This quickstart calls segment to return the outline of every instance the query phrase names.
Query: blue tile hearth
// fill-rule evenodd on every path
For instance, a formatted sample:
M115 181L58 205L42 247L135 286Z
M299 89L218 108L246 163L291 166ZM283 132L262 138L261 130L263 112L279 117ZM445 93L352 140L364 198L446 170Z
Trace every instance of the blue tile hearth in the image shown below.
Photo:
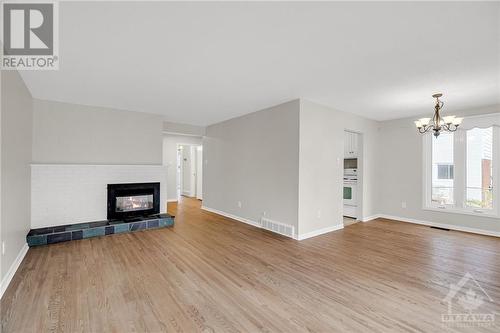
M146 229L147 223L148 222L135 222L130 224L130 231L134 231Z
M147 228L158 228L159 226L159 221L157 220L152 220L147 222Z
M28 245L31 246L42 245L46 245L47 243L47 235L34 235L28 238Z
M114 226L109 226L105 227L105 235L115 234L114 233Z
M175 217L167 214L159 214L148 217L138 218L131 221L121 221L117 220L109 221L100 221L83 223L35 229L30 230L27 236L27 242L30 247L34 246L52 244L66 241L86 239L89 238L143 230L161 228L173 226Z
M71 233L69 232L63 232L59 233L56 233L47 235L47 244L51 244L60 242L69 241L71 240Z
M105 231L104 227L97 227L93 228L85 229L83 231L83 238L89 238L94 237L101 236L105 235Z
M123 224L118 224L114 225L114 232L116 233L120 233L129 232L129 224L121 223Z
M73 231L72 234L72 240L79 240L83 238L83 231L81 230L77 230L79 231Z

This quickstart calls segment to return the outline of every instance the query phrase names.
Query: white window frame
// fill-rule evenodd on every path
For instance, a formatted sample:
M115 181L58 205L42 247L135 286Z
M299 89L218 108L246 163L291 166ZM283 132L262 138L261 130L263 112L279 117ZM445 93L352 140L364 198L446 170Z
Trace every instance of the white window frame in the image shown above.
M464 126L454 133L454 150L453 154L454 158L454 204L440 205L436 203L432 202L432 134L427 132L423 137L423 209L427 210L444 212L497 218L500 217L499 211L500 203L500 192L498 188L500 175L500 113L491 115L467 117L464 121ZM465 200L466 196L466 145L466 131L475 128L486 128L493 127L493 146L492 157L493 187L492 191L493 199L493 205L492 209L480 209L466 206Z

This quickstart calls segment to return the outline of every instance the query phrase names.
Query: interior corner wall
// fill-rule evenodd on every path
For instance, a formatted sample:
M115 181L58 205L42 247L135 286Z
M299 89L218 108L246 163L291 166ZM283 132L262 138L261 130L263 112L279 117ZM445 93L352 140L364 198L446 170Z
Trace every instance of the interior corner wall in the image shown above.
M167 168L167 181L168 187L167 191L168 195L167 201L177 201L177 170L177 144L187 144L202 145L202 138L200 137L188 135L177 135L165 134L163 137L163 163Z
M34 99L33 138L33 163L40 164L99 164L122 165L162 165L162 158L163 120L162 116L139 112L135 112L99 107L88 106Z
M360 219L375 215L377 211L376 204L377 188L375 184L377 175L376 157L378 145L378 122L323 106L306 100L300 100L300 145L299 188L299 214L298 219L299 235L323 231L342 226L343 199L342 195L343 181L344 131L348 130L360 133L362 137L359 174L363 188L357 191L361 194L362 211Z
M500 233L500 222L498 218L494 218L423 210L423 144L422 135L417 132L413 124L414 118L380 122L380 148L378 158L379 169L378 177L381 185L378 197L378 213L396 218L401 218L436 223ZM476 115L500 112L500 105L484 108L454 112L458 116ZM402 208L402 202L406 202L406 208Z
M206 128L203 126L192 125L165 121L163 123L163 132L168 134L201 137L205 135Z
M11 70L1 72L1 208L1 241L5 243L5 253L2 257L1 264L1 275L2 281L13 264L26 243L26 235L30 228L30 167L32 152L32 136L33 102L32 97L24 82L17 71Z
M204 164L203 169L203 205L208 208L229 214L255 222L258 222L265 212L267 218L282 223L293 225L297 231L298 223L298 211L299 121L299 100L295 100L213 125L207 127L203 143ZM241 208L237 205L241 201Z

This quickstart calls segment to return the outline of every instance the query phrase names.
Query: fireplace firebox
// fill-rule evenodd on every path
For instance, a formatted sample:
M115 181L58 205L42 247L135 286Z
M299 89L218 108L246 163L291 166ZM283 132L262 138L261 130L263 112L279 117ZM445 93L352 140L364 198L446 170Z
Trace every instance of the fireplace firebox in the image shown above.
M136 217L148 216L160 213L160 183L127 183L125 184L108 184L107 217L108 220L129 219Z

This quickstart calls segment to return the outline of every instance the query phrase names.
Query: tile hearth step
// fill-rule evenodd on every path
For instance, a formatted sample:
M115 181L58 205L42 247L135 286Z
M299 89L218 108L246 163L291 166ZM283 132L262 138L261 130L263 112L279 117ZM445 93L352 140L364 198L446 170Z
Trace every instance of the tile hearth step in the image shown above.
M174 225L174 216L167 214L159 214L146 217L136 218L132 220L104 221L100 221L67 225L35 229L31 229L27 236L27 242L30 247L34 246L52 244L60 242L83 239L120 233L132 232L142 230L168 227Z

